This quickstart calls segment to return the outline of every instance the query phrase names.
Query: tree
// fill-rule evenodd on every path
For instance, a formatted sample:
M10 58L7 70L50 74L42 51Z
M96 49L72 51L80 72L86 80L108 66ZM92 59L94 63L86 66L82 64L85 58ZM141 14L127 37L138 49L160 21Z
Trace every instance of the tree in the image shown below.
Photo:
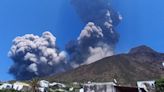
M156 88L156 91L159 92L164 92L164 78L163 78L159 80L156 80L155 84Z
M38 85L39 79L35 78L34 78L30 81L31 89L32 87L32 92L38 92Z

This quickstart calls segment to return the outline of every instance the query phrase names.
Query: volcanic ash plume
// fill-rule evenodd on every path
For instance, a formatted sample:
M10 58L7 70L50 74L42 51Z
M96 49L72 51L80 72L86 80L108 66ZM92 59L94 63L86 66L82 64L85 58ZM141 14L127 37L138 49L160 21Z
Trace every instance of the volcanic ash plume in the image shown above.
M108 0L71 0L71 2L78 14L82 20L86 25L79 35L76 40L71 41L66 45L65 50L60 52L58 48L57 50L56 43L56 38L49 32L45 32L41 37L33 35L34 34L28 34L24 36L15 38L13 42L13 46L12 46L10 51L9 52L9 56L13 59L14 63L14 64L10 69L10 73L14 75L18 80L30 79L37 76L38 77L47 76L53 74L55 74L59 72L64 71L69 68L75 68L81 65L85 64L89 64L94 62L105 57L113 55L115 46L118 41L119 37L118 33L115 30L115 28L119 23L122 18L119 14L120 13L115 12L111 7ZM68 56L66 60L66 58L67 54Z
M69 42L66 47L66 49L68 52L70 56L70 62L71 62L73 66L77 67L80 64L88 64L96 61L105 57L110 56L114 54L114 50L115 46L118 41L119 37L118 33L115 31L115 27L118 25L122 18L117 12L112 9L110 5L108 0L71 0L71 2L83 22L87 24L85 28L82 31L80 35L77 39L77 40Z
M13 40L13 44L10 51L9 52L9 57L11 57L14 62L13 66L10 69L10 73L14 75L16 79L22 80L26 79L30 79L34 77L40 77L49 75L54 74L58 72L64 71L64 66L67 62L66 61L66 54L64 51L60 52L56 47L56 38L49 32L44 32L41 37L33 35L34 34L27 34L21 37L17 37Z
M98 60L107 56L113 55L113 51L111 47L106 43L103 42L104 35L101 28L95 25L94 23L90 22L84 27L84 28L81 32L79 37L78 37L76 41L72 41L66 46L66 50L70 56L70 62L72 63L73 67L77 67L81 64L89 64Z

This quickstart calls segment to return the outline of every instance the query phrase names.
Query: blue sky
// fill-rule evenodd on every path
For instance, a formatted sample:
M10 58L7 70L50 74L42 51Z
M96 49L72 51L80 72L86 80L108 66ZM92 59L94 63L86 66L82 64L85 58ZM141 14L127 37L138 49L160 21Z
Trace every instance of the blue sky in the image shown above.
M51 31L57 38L57 43L62 50L65 44L72 39L76 39L84 25L80 20L78 16L73 9L68 0L0 0L0 53L0 80L9 80L14 78L8 74L8 70L12 63L12 61L6 56L11 46L13 39L17 36L21 36L28 33L32 33L40 36L42 32L47 31ZM123 17L123 20L117 28L117 30L120 34L120 40L118 44L116 49L117 53L126 52L131 48L139 45L144 44L150 46L156 50L164 53L164 43L163 39L164 33L164 5L163 7L164 1L162 0L111 0L113 7L121 13Z
M109 1L113 2L113 6L122 14L123 18L122 22L121 23L117 29L120 34L120 40L117 46L117 52L126 52L131 48L138 45L144 44L149 46L160 52L164 52L164 43L163 39L164 33L164 1L162 0L111 0Z

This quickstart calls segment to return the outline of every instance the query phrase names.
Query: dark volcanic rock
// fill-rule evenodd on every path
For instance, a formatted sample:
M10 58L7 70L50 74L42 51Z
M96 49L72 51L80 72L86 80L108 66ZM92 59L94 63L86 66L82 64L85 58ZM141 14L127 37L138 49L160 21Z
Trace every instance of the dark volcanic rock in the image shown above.
M129 52L129 54L157 54L159 53L155 51L151 48L145 45L142 45L131 49Z
M129 51L128 55L132 56L131 57L131 58L136 59L141 62L150 62L148 63L153 64L153 66L157 65L156 68L158 66L160 69L162 66L161 67L162 63L163 61L164 63L164 54L162 53L160 53L147 46L143 45L141 46L139 46L135 48L133 48Z

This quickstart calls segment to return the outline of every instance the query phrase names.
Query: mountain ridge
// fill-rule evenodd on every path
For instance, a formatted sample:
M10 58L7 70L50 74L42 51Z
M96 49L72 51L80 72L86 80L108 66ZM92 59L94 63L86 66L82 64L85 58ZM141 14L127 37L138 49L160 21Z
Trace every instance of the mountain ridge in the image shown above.
M164 72L163 68L162 63L164 60L164 55L163 53L159 53L155 51L149 47L145 46L138 46L140 47L133 48L126 54L120 54L104 58L93 63L88 65L84 65L72 70L53 76L48 77L49 80L52 81L71 82L86 82L90 81L99 82L104 82L113 81L113 79L115 79L121 84L135 85L136 81L151 80L160 79L158 78L164 77Z

